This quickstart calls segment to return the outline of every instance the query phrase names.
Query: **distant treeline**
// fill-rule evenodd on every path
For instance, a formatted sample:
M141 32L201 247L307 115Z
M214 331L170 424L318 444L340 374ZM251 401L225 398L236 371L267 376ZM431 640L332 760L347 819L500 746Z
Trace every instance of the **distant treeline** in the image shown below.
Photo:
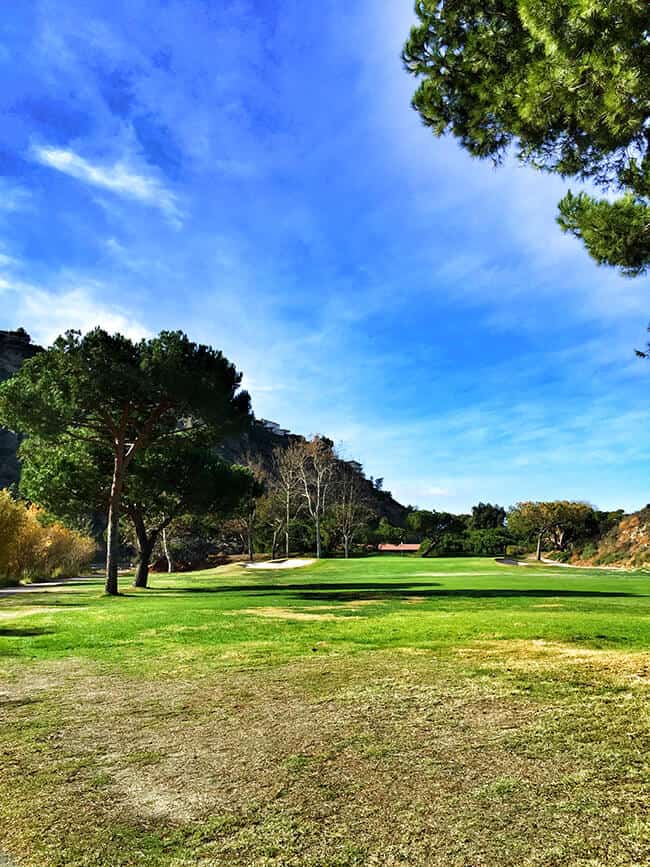
M539 557L544 553L552 554L556 559L568 561L582 551L595 552L601 541L614 531L624 516L623 510L607 512L598 510L586 503L571 501L539 502L527 501L519 503L507 510L502 506L481 502L472 508L471 514L455 514L443 511L411 509L403 527L390 526L386 521L379 522L378 533L384 542L406 542L419 543L419 556L491 556L508 555L519 556L533 552Z

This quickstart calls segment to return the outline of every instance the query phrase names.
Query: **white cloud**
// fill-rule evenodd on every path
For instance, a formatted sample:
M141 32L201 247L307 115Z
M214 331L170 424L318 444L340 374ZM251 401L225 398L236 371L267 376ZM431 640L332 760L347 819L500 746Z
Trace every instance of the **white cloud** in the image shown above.
M264 381L256 378L252 378L244 373L242 380L242 388L248 391L253 395L260 393L264 393L269 394L274 393L280 390L286 389L286 385L281 382Z
M49 345L59 335L70 329L77 329L84 333L98 326L112 333L119 332L134 340L147 336L151 333L127 312L112 305L108 306L96 301L91 290L83 286L72 287L59 291L51 290L5 277L0 277L0 290L5 294L0 315L0 325L9 328L24 327L36 342L42 345Z
M112 165L103 166L94 164L69 150L44 146L33 147L34 158L39 162L86 183L108 190L120 196L142 202L157 208L163 212L174 225L180 227L182 219L175 196L155 177L137 172L124 162L117 162Z
M449 489L444 487L438 486L432 486L425 491L428 496L436 496L445 497L450 495Z

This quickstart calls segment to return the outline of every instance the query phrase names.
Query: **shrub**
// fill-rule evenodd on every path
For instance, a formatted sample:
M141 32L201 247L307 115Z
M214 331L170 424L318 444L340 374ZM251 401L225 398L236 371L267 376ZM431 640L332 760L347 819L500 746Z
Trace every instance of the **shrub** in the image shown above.
M443 557L466 556L468 552L467 549L467 541L464 534L444 533L437 538L432 547L432 540L426 539L421 543L419 551L420 556L428 555L434 557Z
M604 566L616 564L621 559L619 554L615 551L603 555L596 558L595 565L604 565Z
M511 557L524 557L530 552L527 548L521 545L510 544L506 546L505 555Z
M554 560L561 563L570 563L572 556L572 552L569 550L562 551L553 551L546 555L550 559Z
M593 543L588 543L584 547L580 553L581 559L588 559L592 558L596 556L598 552L598 546Z
M26 510L20 508L12 499L7 491L0 491L0 580L10 578L15 568L17 548L17 540L22 537L27 518Z
M504 554L508 546L513 540L512 536L504 528L490 528L486 529L470 530L467 535L468 539L467 546L468 553L473 556L498 556Z
M95 544L94 540L57 522L45 523L43 510L13 500L7 491L0 491L0 583L14 583L20 580L33 580L56 577L73 577L90 563L95 553Z
M419 553L422 557L428 551L428 556L441 557L468 556L496 556L503 555L512 537L505 529L499 528L472 530L461 533L443 533L435 540L435 544L431 547L431 540L424 540L421 545Z

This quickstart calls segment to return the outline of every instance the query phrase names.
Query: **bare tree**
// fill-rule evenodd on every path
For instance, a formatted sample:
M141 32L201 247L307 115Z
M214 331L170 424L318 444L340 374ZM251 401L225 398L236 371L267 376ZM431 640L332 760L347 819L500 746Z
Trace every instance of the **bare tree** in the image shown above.
M372 512L367 501L367 483L359 471L345 462L339 462L336 476L335 497L331 512L336 528L341 534L343 541L345 559L349 558L350 550L356 534L362 526L366 524Z
M275 485L272 485L267 493L258 501L256 516L259 524L267 529L271 535L271 558L275 559L282 534L285 529L285 518L284 501L281 490Z
M169 550L167 542L167 538L166 527L163 526L161 536L163 550L167 563L168 569L168 573L173 573L173 562Z
M334 483L337 458L331 441L321 436L316 436L310 441L295 443L295 453L298 478L307 511L313 521L315 533L316 547L316 555L319 560L322 554L321 523L329 502L329 496Z
M285 543L285 555L288 559L290 552L290 542L291 526L298 516L303 507L301 480L299 469L303 461L303 442L293 443L287 448L277 448L274 453L274 486L276 490L278 504L282 511L281 518L284 529Z
M267 475L263 465L252 455L247 452L244 456L242 463L252 472L254 481L248 496L243 499L235 515L227 524L229 529L240 537L242 544L242 553L245 553L251 562L254 558L254 533L257 520L258 502L265 492L267 481Z

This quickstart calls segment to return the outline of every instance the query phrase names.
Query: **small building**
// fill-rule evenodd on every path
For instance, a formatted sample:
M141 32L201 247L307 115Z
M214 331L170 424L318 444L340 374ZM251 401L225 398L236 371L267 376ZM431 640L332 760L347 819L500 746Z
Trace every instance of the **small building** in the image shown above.
M286 437L289 436L290 432L289 430L280 427L278 423L270 420L264 419L259 419L260 424L268 431L278 436Z
M416 553L420 548L420 544L416 543L401 543L397 544L378 544L378 553Z

